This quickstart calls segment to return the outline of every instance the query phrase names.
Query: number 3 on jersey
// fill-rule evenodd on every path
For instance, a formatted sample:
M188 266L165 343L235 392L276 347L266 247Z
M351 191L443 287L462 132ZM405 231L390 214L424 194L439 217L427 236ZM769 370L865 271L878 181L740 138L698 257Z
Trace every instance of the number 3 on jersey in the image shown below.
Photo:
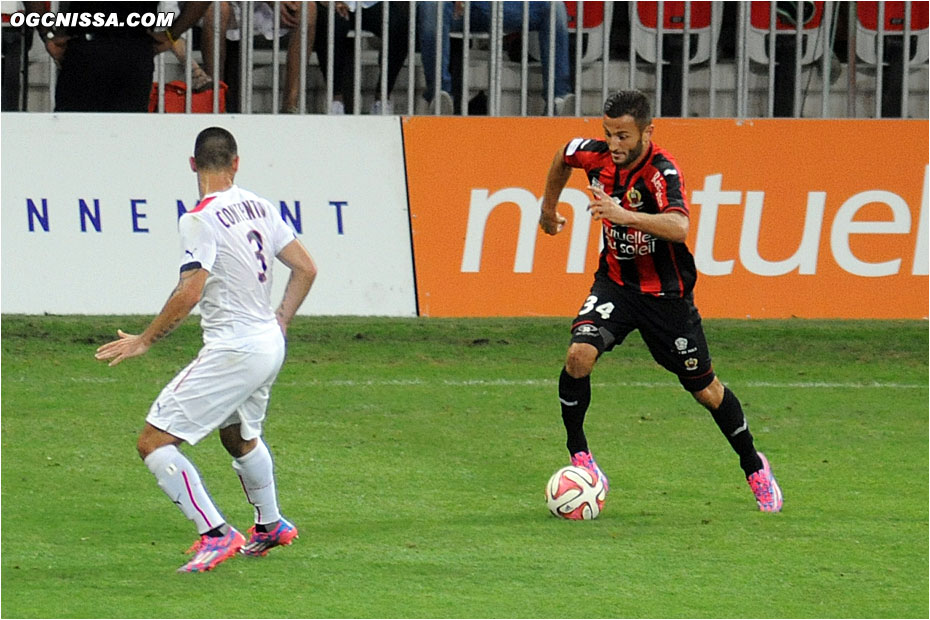
M584 304L579 312L579 315L587 314L595 310L599 314L601 318L605 320L609 319L611 314L615 307L612 302L607 302L600 305L596 306L598 300L596 296L592 295L586 299Z
M268 267L263 251L263 244L261 235L257 230L252 230L247 234L247 238L257 249L255 255L261 266L261 270L258 274L258 278L259 282L264 282L268 279L266 274Z

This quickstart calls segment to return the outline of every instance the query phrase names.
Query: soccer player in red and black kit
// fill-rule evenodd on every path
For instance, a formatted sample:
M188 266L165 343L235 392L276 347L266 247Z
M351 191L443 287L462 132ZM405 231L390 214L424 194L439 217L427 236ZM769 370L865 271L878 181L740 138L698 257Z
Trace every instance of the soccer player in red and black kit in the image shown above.
M604 248L591 290L572 325L571 343L559 381L559 396L572 464L590 469L609 484L589 450L582 426L591 397L590 374L599 356L622 342L631 331L637 328L655 360L677 376L682 386L708 410L736 453L761 511L777 513L782 508L782 493L763 454L757 452L738 398L716 378L693 294L697 273L693 257L685 243L689 228L689 210L681 172L672 156L651 141L654 128L648 99L640 91L621 91L606 99L603 118L604 140L576 138L558 151L548 172L540 224L545 233L555 236L567 221L556 211L560 195L574 168L584 168L593 198L588 210L603 225Z

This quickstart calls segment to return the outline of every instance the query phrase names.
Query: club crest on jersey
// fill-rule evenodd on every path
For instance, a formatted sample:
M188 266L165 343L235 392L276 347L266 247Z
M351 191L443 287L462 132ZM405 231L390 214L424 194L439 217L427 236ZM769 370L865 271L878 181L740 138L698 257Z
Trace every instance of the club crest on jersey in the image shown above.
M689 358L684 361L685 368L689 371L693 371L697 369L699 363L696 358Z
M633 210L638 210L643 206L642 196L640 192L634 187L628 190L625 196L628 204L629 208Z

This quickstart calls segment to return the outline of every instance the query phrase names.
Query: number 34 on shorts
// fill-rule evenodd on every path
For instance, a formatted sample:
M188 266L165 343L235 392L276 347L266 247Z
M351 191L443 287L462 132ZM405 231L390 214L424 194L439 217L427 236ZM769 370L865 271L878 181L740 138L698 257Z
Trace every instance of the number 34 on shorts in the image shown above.
M603 320L608 320L615 307L613 303L608 301L597 306L598 298L594 295L588 296L578 314L583 315L591 313L592 311L598 313Z

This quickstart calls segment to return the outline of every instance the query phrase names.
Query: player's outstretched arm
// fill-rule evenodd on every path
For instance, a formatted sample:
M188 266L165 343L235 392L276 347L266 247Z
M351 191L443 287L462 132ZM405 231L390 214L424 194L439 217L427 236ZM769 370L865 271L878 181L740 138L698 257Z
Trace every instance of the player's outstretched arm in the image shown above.
M317 267L310 254L299 240L295 239L284 247L277 256L291 271L285 290L282 301L276 312L276 317L283 333L286 333L289 324L307 295L317 274Z
M200 267L182 272L178 284L172 293L159 314L141 335L128 334L118 329L119 339L103 345L96 350L95 358L99 360L111 360L108 366L113 366L126 359L142 355L147 352L151 345L171 332L185 319L200 299L205 282L209 273Z
M564 162L564 148L560 148L554 158L548 171L545 189L541 207L540 224L543 231L550 235L554 235L561 231L567 220L557 212L557 207L561 193L569 179L573 169Z

